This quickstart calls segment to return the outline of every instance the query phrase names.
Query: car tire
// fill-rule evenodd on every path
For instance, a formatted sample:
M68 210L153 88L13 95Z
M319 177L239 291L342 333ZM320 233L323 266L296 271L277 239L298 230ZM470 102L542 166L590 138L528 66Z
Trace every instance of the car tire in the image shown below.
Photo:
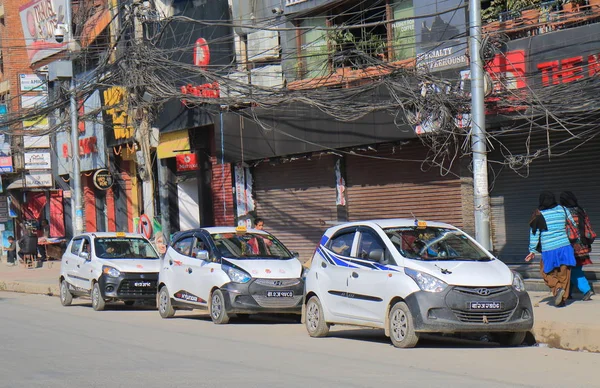
M510 332L506 333L501 333L497 334L496 338L498 342L501 346L508 347L516 347L521 345L524 341L526 337L527 332Z
M419 340L419 334L415 332L413 316L405 302L397 302L391 309L389 315L389 328L390 338L394 346L400 348L412 348L416 346Z
M69 287L67 281L63 279L60 284L60 300L62 305L65 306L70 306L72 303L73 296L70 292Z
M325 337L329 333L330 325L326 322L324 318L323 309L319 299L317 296L312 296L307 303L305 311L306 316L305 319L305 323L308 334L312 337Z
M92 306L95 311L101 311L105 309L105 301L103 298L101 293L99 284L97 282L93 284L92 293Z
M165 286L160 289L158 297L158 307L159 313L161 317L166 319L171 318L175 315L175 310L173 307L172 303L167 287Z
M226 310L225 305L225 299L223 294L221 290L217 289L211 294L210 313L211 318L214 324L227 324L230 318Z
M135 302L136 301L127 300L129 301L124 301L124 304L127 306L133 306Z

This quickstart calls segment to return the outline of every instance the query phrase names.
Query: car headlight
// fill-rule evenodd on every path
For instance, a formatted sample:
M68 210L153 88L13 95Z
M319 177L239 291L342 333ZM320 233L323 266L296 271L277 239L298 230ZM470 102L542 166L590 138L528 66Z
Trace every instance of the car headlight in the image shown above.
M405 274L412 278L417 284L421 290L428 292L442 292L447 288L447 284L441 280L435 277L425 273L407 268L405 268Z
M111 277L119 277L121 273L120 272L120 271L113 267L107 266L103 266L102 271L105 274Z
M522 278L517 272L513 271L512 270L513 278L512 285L515 290L519 292L523 292L526 291L524 282Z
M227 274L232 282L237 283L246 283L251 280L251 276L249 274L242 270L234 268L229 266L223 265L222 267L223 271Z

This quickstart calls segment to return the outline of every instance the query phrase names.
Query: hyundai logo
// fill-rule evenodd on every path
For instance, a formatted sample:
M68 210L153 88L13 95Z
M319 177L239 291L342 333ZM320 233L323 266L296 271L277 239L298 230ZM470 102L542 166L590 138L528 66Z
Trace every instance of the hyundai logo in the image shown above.
M490 290L486 288L480 288L476 290L477 294L481 295L482 296L486 296L490 295Z
M274 286L282 286L283 284L283 282L279 280L277 280L273 282Z

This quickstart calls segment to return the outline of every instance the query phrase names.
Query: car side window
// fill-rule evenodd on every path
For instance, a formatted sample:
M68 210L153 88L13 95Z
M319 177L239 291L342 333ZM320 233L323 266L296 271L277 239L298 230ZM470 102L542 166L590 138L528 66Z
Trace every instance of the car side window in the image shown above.
M192 257L197 258L197 256L198 252L203 251L208 251L210 257L212 256L210 248L206 241L201 237L197 236L195 240L194 244L192 248Z
M194 239L193 235L189 237L186 237L181 239L177 241L173 244L173 248L179 253L183 255L190 256L190 252Z
M375 260L370 256L372 252L379 250L383 254L385 254L386 249L380 238L372 231L361 231L360 240L358 244L357 257L358 258L371 261L379 261L379 259Z
M83 240L83 244L82 253L85 252L91 257L91 243L89 239L88 238L84 238Z
M341 234L331 239L328 246L329 249L338 254L344 256L350 256L351 251L354 238L356 233L354 230L350 232Z
M73 240L73 242L71 246L71 253L76 255L78 254L84 239L80 238L78 239Z

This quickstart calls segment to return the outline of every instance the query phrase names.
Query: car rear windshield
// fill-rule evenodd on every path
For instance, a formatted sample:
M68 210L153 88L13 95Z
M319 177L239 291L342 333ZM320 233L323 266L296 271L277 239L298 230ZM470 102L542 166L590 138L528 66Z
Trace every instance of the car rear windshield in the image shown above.
M397 227L395 228L386 228L384 231L390 239L392 243L402 256L412 259L425 260L470 260L485 261L490 259L487 253L476 245L468 236L459 230L447 228L429 227L424 228L408 227Z
M130 238L125 237L121 238L113 237L108 237L104 238L96 238L94 244L96 256L100 258L117 259L158 259L158 256L156 252L149 242L145 239L132 237Z
M222 256L227 258L242 259L258 259L263 258L284 259L288 259L293 256L284 245L271 235L266 234L246 233L242 234L234 233L216 233L211 235L216 247Z

